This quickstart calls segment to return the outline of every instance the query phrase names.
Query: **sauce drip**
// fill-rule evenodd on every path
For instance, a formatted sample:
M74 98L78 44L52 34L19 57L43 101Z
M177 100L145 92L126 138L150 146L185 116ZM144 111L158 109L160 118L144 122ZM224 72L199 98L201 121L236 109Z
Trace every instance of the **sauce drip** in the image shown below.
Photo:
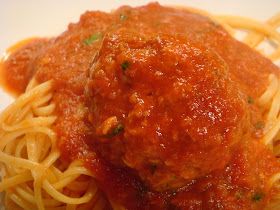
M33 68L35 62L38 55L44 51L47 45L48 41L47 39L31 38L22 41L9 48L6 53L9 55L12 54L12 56L8 56L7 60L1 62L0 67L0 82L4 89L13 95L16 96L24 92L27 85L30 80L33 76L35 72Z

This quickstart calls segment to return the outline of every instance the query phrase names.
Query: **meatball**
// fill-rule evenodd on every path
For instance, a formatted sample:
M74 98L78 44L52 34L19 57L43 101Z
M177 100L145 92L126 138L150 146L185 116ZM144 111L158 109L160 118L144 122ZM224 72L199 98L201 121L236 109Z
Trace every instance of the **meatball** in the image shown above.
M100 50L90 71L90 77L87 88L90 99L90 118L94 135L92 143L100 155L118 167L128 167L133 169L148 186L157 191L163 191L184 186L192 180L203 176L215 170L223 168L229 161L237 144L245 133L248 122L244 97L228 76L228 66L220 56L212 49L208 49L188 39L184 35L152 34L139 34L134 32L121 29L106 35Z

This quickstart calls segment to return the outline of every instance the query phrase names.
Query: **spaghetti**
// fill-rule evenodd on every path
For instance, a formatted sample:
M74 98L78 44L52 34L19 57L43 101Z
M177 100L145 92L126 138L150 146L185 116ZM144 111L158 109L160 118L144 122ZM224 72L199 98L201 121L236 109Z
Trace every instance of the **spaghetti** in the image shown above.
M280 25L280 14L277 14L264 23L259 22L248 18L232 16L218 16L217 18L222 22L233 28L233 30L238 30L243 29L248 31L247 35L242 41L246 44L253 48L257 49L259 45L266 41L270 40L275 43L274 51L271 55L264 54L264 56L268 57L273 60L276 61L280 59L280 35L277 30ZM265 92L260 96L258 100L258 104L261 108L266 119L265 124L264 135L262 139L263 143L268 146L272 149L276 157L279 157L280 151L279 143L280 137L280 82L279 78L275 75L270 75L268 79L269 79L269 84ZM276 188L278 192L280 188L280 173L276 173L271 179L270 182L270 186ZM279 194L276 194L274 199L271 203L266 209L280 209L280 198Z
M76 209L76 205L80 205L80 209L103 209L105 206L104 201L98 190L91 173L80 162L75 161L68 165L64 165L60 163L60 153L56 144L56 135L52 129L52 126L56 119L54 113L55 105L51 102L52 96L52 82L50 81L41 84L37 84L35 80L32 80L27 87L26 92L22 95L1 114L1 150L0 157L4 172L4 177L0 184L0 190L5 192L5 207L8 209L24 209L28 210L35 209Z
M53 81L49 80L40 84L33 78L27 87L25 92L15 100L15 102L5 109L0 116L0 159L2 174L2 179L0 185L0 192L5 192L4 203L6 209L45 210L76 210L91 209L98 210L110 208L107 200L99 189L96 182L94 173L86 167L82 161L78 160L70 162L63 160L58 145L59 140L55 131L54 126L57 118L55 110L57 105L53 102L54 88ZM233 33L238 30L245 30L248 34L242 41L256 50L264 42L271 41L274 45L274 52L266 56L276 62L280 57L280 35L277 29L280 25L280 14L278 14L264 23L246 18L233 16L214 16L214 19L224 25L226 29ZM270 74L269 79L269 85L263 94L257 99L257 105L261 108L263 116L265 120L262 139L263 143L273 150L273 152L277 158L280 156L280 82L279 75ZM275 190L274 196L267 209L280 209L280 172L272 176L270 180L270 187ZM115 209L125 209L113 201L111 201L111 206Z

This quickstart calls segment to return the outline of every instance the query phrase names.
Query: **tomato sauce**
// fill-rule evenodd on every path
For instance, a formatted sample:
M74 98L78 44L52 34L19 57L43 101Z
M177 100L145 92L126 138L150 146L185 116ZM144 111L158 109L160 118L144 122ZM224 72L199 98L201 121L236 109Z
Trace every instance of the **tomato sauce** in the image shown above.
M25 91L25 89L28 83L33 76L35 72L33 68L37 56L46 48L48 41L47 39L32 38L30 39L24 40L18 43L14 46L7 50L8 55L11 54L14 56L9 56L6 61L1 63L0 69L1 83L6 90L16 96Z
M268 185L269 178L280 169L279 163L270 151L257 139L255 124L263 119L256 105L248 102L248 97L256 100L267 87L269 74L273 73L278 74L278 67L258 53L233 38L218 24L206 17L186 10L163 7L156 3L136 8L125 6L111 13L95 12L85 12L78 23L69 25L68 30L52 40L36 39L15 50L3 64L2 71L5 84L18 93L22 93L33 74L40 83L52 79L54 83L54 100L58 117L54 128L59 138L59 147L65 162L80 158L94 174L100 188L111 200L120 204L130 210L147 209L263 209L266 204L270 202L273 192Z
M93 144L103 156L118 165L124 164L139 171L141 178L153 188L160 191L165 189L176 188L187 183L191 179L203 176L216 169L224 168L228 162L232 151L239 142L247 124L245 117L246 104L234 85L227 76L227 68L219 57L214 54L207 52L205 48L187 39L183 36L174 36L149 33L142 35L122 29L105 37L96 62L91 71L88 87L90 95L89 103L94 135ZM119 125L123 126L123 133L110 137L111 132Z

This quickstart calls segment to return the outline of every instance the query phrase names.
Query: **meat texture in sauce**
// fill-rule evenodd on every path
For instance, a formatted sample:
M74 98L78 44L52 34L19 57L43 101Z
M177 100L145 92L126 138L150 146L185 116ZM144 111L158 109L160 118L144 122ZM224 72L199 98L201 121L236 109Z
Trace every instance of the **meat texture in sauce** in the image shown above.
M118 165L124 165L137 170L142 179L154 189L160 191L179 187L187 184L190 180L204 176L215 170L224 168L232 156L236 145L242 140L248 121L246 114L246 102L228 75L228 66L217 54L199 44L187 39L183 36L174 36L162 34L147 34L143 35L122 31L110 34L105 37L96 62L92 68L88 87L90 92L91 116L94 133L93 143L104 158ZM122 126L122 131L115 130Z

